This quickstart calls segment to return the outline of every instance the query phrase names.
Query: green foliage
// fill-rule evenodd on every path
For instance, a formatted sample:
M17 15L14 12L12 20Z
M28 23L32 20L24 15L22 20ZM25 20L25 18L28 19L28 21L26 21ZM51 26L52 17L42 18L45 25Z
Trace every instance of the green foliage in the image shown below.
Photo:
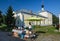
M3 21L2 11L0 11L0 26Z
M3 15L3 23L6 24L6 15Z
M7 26L6 24L1 24L0 28L3 28Z
M14 21L14 17L12 17L13 15L13 10L12 6L9 6L7 10L6 16L7 14L6 19L7 26L11 27L11 23L13 26Z
M5 24L1 24L0 29L1 31L5 31L7 29L7 25Z
M59 22L59 18L54 15L53 16L53 24L58 24Z
M56 31L58 32L54 31L57 29L53 26L33 26L35 27L34 31L37 32L41 33L46 32L44 33L49 33L53 34L56 33L56 34L60 32Z

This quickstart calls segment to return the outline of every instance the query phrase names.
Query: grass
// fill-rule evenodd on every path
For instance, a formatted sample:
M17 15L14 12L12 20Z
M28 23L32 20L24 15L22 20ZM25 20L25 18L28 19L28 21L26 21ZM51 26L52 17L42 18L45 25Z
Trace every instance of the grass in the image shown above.
M0 27L1 32L2 31L6 31L11 32L12 31L12 27L7 27L7 25L5 24L1 24Z
M5 30L7 27L7 25L5 24L1 24L0 26L0 30L5 31Z
M35 26L35 27L34 31L37 32L41 32L39 33L43 32L41 33L46 32L46 34L60 34L60 32L56 31L58 32L54 31L57 30L54 26Z
M2 24L0 27L1 28L8 26L6 24Z
M60 32L56 32L55 30L57 29L53 26L38 26L37 25L33 26L34 33L35 32L43 33L50 34L60 34ZM7 27L7 25L3 24L0 26L0 30L5 30ZM7 30L10 31L12 30Z

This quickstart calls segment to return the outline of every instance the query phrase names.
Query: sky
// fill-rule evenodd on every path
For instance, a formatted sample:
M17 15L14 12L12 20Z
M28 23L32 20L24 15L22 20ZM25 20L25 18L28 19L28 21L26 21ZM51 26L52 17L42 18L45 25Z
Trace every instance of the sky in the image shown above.
M0 0L0 9L3 13L4 15L7 11L7 8L11 5L14 11L20 10L21 9L25 9L32 10L34 12L39 13L37 12L41 11L42 0ZM60 11L60 0L43 0L44 2L44 9L56 15L57 17L59 15Z

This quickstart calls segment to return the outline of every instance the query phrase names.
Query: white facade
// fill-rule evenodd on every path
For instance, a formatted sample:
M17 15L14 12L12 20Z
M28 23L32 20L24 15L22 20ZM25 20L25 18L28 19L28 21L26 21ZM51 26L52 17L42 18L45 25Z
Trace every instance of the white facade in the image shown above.
M23 14L19 13L16 13L14 16L16 20L15 23L15 24L17 27L21 27L24 26L24 18Z
M15 23L17 27L19 27L23 25L28 25L29 23L29 21L25 21L25 19L31 18L33 16L34 17L38 17L44 19L40 21L37 21L37 25L45 26L54 24L52 22L52 13L47 11L45 11L43 2L41 6L43 8L41 9L42 11L37 14L39 15L37 15L31 12L33 11L24 9L22 11L20 10L15 13L14 16L16 19L16 23ZM33 21L32 24L36 25L36 21Z
M25 25L26 26L30 25L29 24L29 21L25 21L25 19L27 19L33 16L33 17L37 17L37 16L43 19L42 21L37 21L37 25L45 26L50 25L52 25L52 14L46 11L42 12L41 12L37 15L31 12L32 13L28 12L30 13L24 12L22 13L20 10L18 13L17 11L14 15L14 16L16 19L15 25L18 27L21 27ZM34 21L32 22L31 20L32 24L36 25L36 21ZM46 17L46 18L45 19L45 17Z
M43 11L38 14L46 17L47 17L45 20L41 21L41 25L43 26L44 25L52 25L52 14L50 12L46 11Z

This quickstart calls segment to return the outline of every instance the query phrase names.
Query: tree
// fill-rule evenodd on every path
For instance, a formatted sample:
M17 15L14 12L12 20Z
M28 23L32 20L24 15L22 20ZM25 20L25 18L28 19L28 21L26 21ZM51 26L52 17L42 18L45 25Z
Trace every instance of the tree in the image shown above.
M7 15L3 14L3 23L6 24L6 16Z
M53 24L59 24L59 18L53 14Z
M3 17L2 15L2 11L0 9L0 25L1 25Z
M12 6L9 6L7 10L7 11L6 15L7 13L6 19L7 27L11 27L13 25L14 21L14 17L12 17L13 15L13 10Z

